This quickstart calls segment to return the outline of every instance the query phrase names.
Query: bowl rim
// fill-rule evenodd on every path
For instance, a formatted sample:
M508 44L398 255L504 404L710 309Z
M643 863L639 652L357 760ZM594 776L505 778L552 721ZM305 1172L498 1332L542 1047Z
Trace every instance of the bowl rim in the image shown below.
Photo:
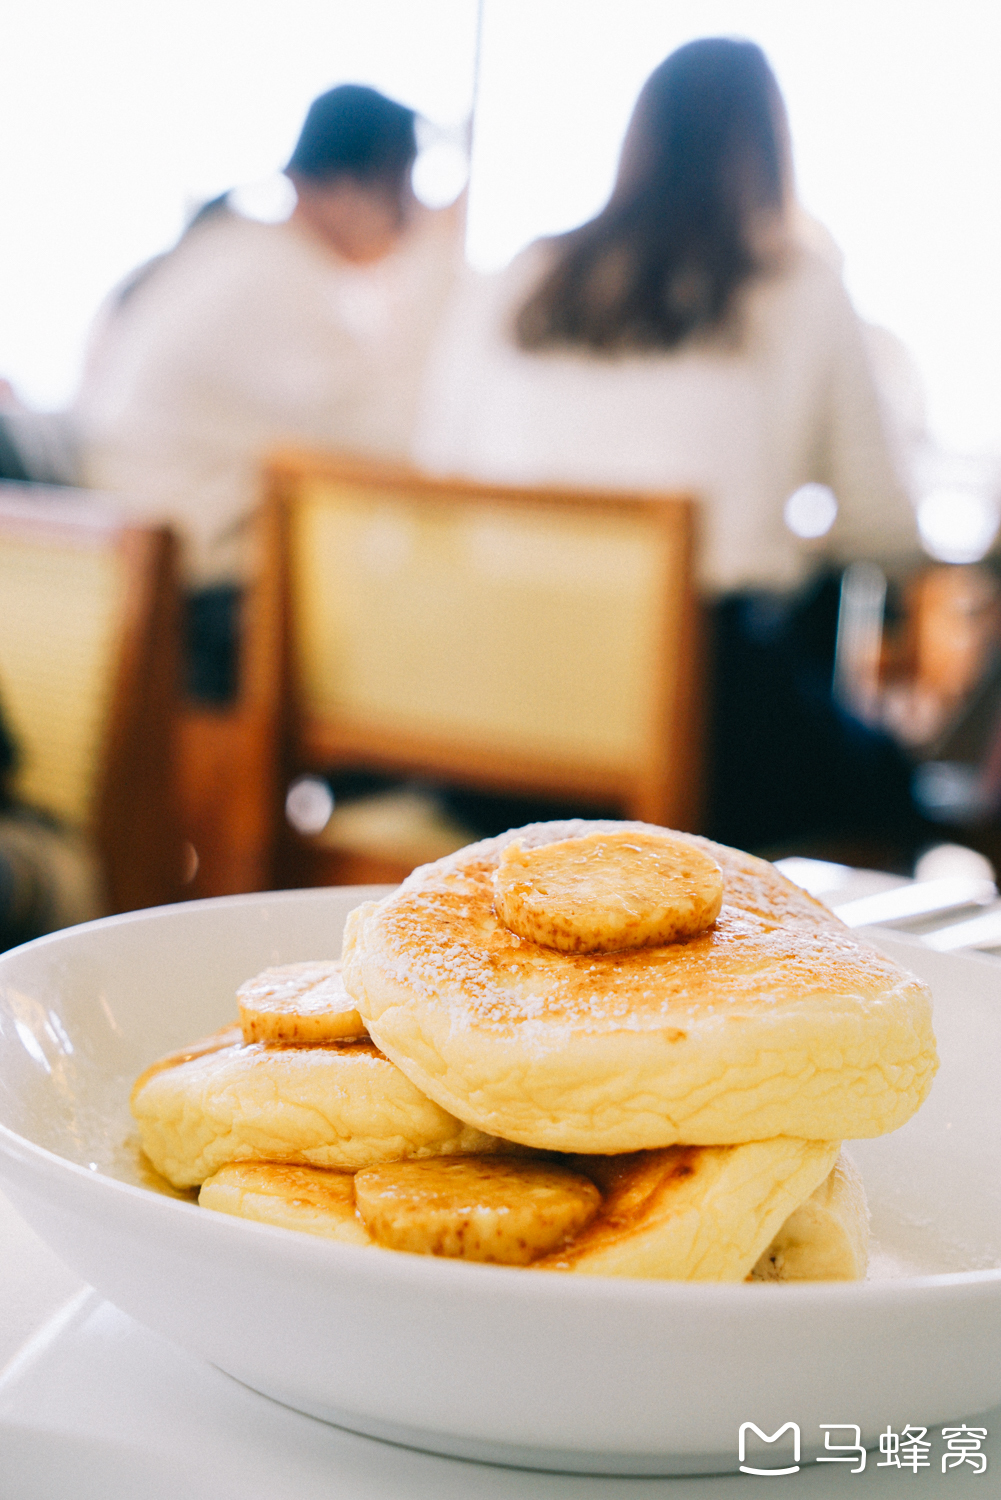
M635 1278L535 1274L526 1275L532 1268L472 1263L369 1246L354 1246L233 1216L200 1210L197 1203L174 1198L86 1167L40 1145L0 1122L0 1188L5 1179L4 1162L39 1172L46 1181L67 1175L79 1187L85 1181L101 1191L147 1206L152 1213L195 1215L206 1221L206 1233L253 1237L285 1246L288 1253L320 1263L332 1254L360 1273L382 1267L380 1274L437 1287L444 1276L456 1287L521 1289L525 1297L575 1301L578 1297L611 1299L620 1303L683 1305L737 1307L736 1297L752 1295L760 1306L778 1299L789 1306L862 1304L867 1307L906 1302L910 1297L963 1292L994 1286L1001 1288L1001 1266L964 1271L929 1273L851 1282L754 1283L685 1282ZM290 904L351 894L362 900L392 891L395 885L311 887L206 898L151 907L95 919L43 935L0 954L0 979L10 958L65 941L71 935L186 914L267 903ZM961 961L966 955L947 955Z

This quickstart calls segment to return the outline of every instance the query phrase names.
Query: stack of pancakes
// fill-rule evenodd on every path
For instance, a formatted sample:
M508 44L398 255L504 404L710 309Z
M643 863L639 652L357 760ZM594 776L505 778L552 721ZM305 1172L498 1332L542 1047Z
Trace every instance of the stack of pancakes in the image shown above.
M418 869L395 893L350 914L342 961L267 970L240 990L241 1025L153 1066L136 1083L132 1102L146 1153L174 1186L198 1185L203 1206L359 1244L576 1273L695 1280L851 1279L865 1275L868 1231L864 1192L840 1142L895 1130L921 1105L937 1067L929 994L920 981L862 943L827 910L760 859L696 838L641 824L579 821L518 829Z

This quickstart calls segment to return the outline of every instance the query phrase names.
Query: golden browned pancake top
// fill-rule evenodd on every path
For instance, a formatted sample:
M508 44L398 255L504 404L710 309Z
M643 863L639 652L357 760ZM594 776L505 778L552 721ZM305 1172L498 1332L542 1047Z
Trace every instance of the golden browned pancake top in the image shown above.
M876 1135L903 1124L926 1096L937 1065L928 990L918 979L855 937L833 914L760 859L698 839L723 870L723 904L713 928L689 939L626 951L565 953L509 931L494 911L492 875L507 841L549 842L632 825L583 822L533 825L416 870L396 893L351 912L344 937L345 984L376 1043L431 1099L480 1130L526 1145L556 1151L612 1153L669 1146L738 1144L785 1135L820 1141Z
M485 853L454 857L422 872L424 878L387 902L381 917L388 969L395 968L391 955L404 955L408 983L448 1004L452 995L462 995L461 1018L479 1027L505 1028L536 1020L592 1031L625 1025L638 1029L683 1023L706 1013L738 1014L814 995L876 997L898 984L902 973L894 963L860 941L827 909L765 862L707 841L692 839L712 852L724 871L724 905L712 929L695 937L657 947L606 953L565 954L515 935L494 914L492 879L500 840Z

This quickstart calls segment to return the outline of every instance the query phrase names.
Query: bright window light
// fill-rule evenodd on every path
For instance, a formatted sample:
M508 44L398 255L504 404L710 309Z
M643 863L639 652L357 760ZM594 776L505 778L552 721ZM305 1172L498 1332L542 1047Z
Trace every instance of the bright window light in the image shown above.
M954 564L976 563L986 555L998 531L999 519L997 504L992 497L957 487L942 487L930 491L919 502L917 515L920 534L925 551L938 561Z
M823 5L794 0L589 0L485 0L482 68L473 157L468 250L476 265L496 268L532 238L565 230L598 210L611 186L619 143L637 91L650 70L677 45L701 35L738 35L759 42L772 62L789 107L800 197L806 209L826 226L843 253L846 282L862 316L897 333L913 355L925 382L931 437L947 449L1001 451L1001 218L997 206L997 144L1001 137L1001 94L995 76L1001 45L1001 7L988 0L955 0L947 5L915 5L912 0L846 0Z
M454 202L465 186L469 175L468 155L460 144L443 141L431 144L420 152L414 165L412 177L416 197L429 208L443 208Z
M817 539L825 535L833 525L838 513L838 505L834 493L829 487L814 482L802 486L790 495L784 506L784 520L790 531L802 539Z
M127 272L172 244L195 208L233 187L249 183L253 217L282 218L281 196L261 189L289 157L310 100L345 80L370 84L414 108L440 128L464 128L472 105L477 0L284 0L142 0L34 0L5 7L0 62L0 195L4 211L0 250L0 371L31 404L56 407L68 400L74 388L87 330L102 299Z
M1001 218L996 207L996 144L1001 138L1001 94L994 75L1001 46L1001 6L982 0L919 6L908 0L840 0L838 5L805 4L800 0L484 0L480 87L473 143L468 249L475 266L498 267L531 239L566 229L596 211L608 193L627 116L645 75L675 46L701 34L741 35L759 41L772 61L789 105L801 200L841 246L848 286L863 317L895 332L912 352L925 382L932 439L953 451L1001 452ZM0 371L35 405L59 405L73 389L87 328L100 301L121 276L173 242L194 206L237 185L266 183L287 158L310 98L338 81L365 81L414 106L437 125L458 131L471 112L477 0L211 0L89 0L35 0L6 8L0 63L0 197L5 209L0 241ZM459 162L429 142L416 181L427 201L444 201L459 179ZM256 198L255 217L281 217L279 200Z
M250 219L268 223L283 222L289 218L296 204L296 194L289 179L279 172L258 181L239 185L229 194L229 204L239 213Z

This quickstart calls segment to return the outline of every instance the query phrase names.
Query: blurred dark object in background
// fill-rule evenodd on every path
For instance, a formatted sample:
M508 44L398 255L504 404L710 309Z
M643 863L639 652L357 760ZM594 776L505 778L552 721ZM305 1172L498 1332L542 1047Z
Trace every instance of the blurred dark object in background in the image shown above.
M855 568L847 570L842 591L836 672L837 691L863 721L892 737L912 764L911 793L916 819L929 838L941 839L946 832L997 862L1001 846L1001 583L994 564L928 566L907 580L895 599L893 590Z
M240 608L244 590L236 584L220 584L186 592L184 599L183 643L185 674L185 687L188 697L196 703L217 706L231 703L236 697L238 685L240 627Z
M997 694L990 681L997 675L1001 643L1001 591L997 574L991 565L981 564L928 567L909 580L903 592L899 621L887 624L882 636L878 715L889 731L921 759L940 759L951 742L959 760L976 761L984 753L990 702Z
M985 564L929 570L913 588L913 682L910 719L901 715L901 725L919 757L914 780L915 798L924 815L934 822L962 828L995 823L1001 808L1001 590L996 572ZM893 708L900 715L901 701L889 695L887 722L893 724Z
M885 731L852 713L832 692L841 595L841 575L827 571L797 596L787 597L758 592L727 596L713 607L714 678L707 833L716 840L741 847L766 851L857 838L909 845L921 838L920 821L910 795L912 768L909 758Z

